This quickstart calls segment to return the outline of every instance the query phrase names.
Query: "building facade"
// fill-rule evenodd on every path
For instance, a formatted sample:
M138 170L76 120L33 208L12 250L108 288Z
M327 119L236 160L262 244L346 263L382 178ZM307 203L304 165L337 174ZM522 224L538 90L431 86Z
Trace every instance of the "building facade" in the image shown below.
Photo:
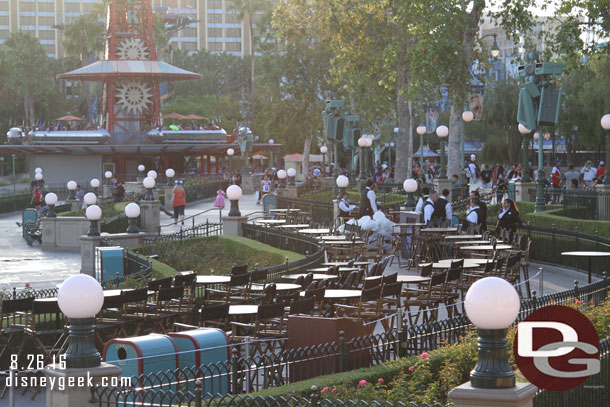
M203 49L219 53L223 52L241 56L251 54L247 19L242 23L237 12L230 9L230 0L152 0L153 11L165 18L172 19L187 18L193 22L176 33L171 39L172 49L179 49L191 52ZM62 44L63 31L60 29L77 17L91 12L99 0L0 0L0 44L4 43L11 33L20 30L26 31L38 38L49 57L60 58L64 56ZM261 16L255 15L253 20L257 22Z

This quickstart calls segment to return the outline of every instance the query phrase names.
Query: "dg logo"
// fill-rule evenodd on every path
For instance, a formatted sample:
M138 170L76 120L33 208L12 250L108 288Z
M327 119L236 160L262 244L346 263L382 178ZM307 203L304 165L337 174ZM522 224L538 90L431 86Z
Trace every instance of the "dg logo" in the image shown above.
M542 389L556 391L565 391L580 385L590 376L600 372L600 348L598 336L594 326L588 318L578 311L570 307L553 305L540 308L532 313L522 322L518 324L517 332L514 343L514 352L515 360L522 374L533 384Z

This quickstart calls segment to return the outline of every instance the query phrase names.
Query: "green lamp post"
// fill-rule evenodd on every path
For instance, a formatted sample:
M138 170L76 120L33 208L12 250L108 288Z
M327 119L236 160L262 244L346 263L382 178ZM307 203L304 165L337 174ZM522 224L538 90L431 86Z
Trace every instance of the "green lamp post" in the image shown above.
M528 167L528 151L529 138L528 136L532 131L521 124L519 124L518 129L521 134L523 138L522 145L522 173L521 182L530 182Z
M359 179L365 179L366 177L366 168L365 148L368 144L367 138L363 136L358 139L358 144L360 148L359 167Z
M534 141L538 143L538 161L537 184L537 188L535 204L535 211L536 213L545 211L545 204L544 193L546 177L545 177L543 157L543 149L544 137L538 132L534 133Z
M420 137L420 167L420 174L423 174L424 153L424 136L427 130L426 126L422 125L421 125L417 127L416 131L417 133Z
M58 199L57 195L55 193L51 192L45 195L45 203L47 204L48 208L47 217L50 218L56 218L57 216L55 210L55 204L57 203Z
M440 139L441 167L440 172L439 179L447 179L446 168L447 160L446 162L445 147L445 139L449 133L447 126L442 125L436 128L436 134Z
M460 141L460 154L461 164L460 166L461 170L459 176L459 182L461 186L467 186L468 182L466 174L465 161L465 149L464 145L465 137L465 123L469 123L474 119L474 115L472 111L464 111L462 114L463 123Z
M606 134L606 156L605 161L606 169L608 167L610 160L610 114L605 114L601 120L601 127L605 130ZM606 185L610 185L610 174L607 169L605 173L603 184Z

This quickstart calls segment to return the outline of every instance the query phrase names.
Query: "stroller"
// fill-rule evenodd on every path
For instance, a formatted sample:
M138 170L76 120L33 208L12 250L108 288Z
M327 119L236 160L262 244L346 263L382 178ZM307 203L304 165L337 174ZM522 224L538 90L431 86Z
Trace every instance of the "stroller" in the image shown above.
M42 234L40 222L41 217L36 209L32 208L28 208L23 211L22 216L22 221L23 237L26 241L29 246L33 246L34 241L38 241L42 245L42 240L41 236Z

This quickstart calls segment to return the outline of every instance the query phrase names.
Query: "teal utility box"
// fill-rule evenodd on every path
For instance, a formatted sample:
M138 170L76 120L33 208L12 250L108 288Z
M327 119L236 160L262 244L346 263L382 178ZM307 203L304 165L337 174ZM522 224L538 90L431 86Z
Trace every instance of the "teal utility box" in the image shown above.
M115 279L122 280L125 275L125 249L118 246L112 246L108 247L96 247L96 278L100 283Z

